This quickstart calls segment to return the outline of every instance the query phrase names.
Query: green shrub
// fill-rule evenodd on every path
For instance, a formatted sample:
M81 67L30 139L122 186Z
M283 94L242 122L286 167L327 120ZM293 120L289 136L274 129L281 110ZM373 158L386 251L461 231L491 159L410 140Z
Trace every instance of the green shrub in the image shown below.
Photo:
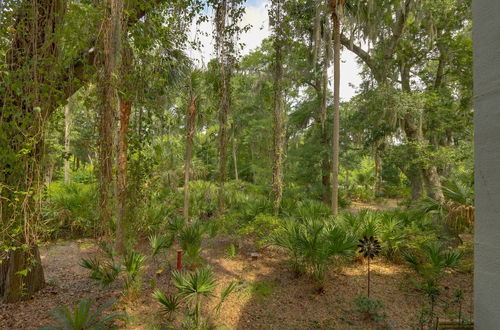
M369 298L365 296L358 296L353 302L355 306L355 311L361 315L366 319L368 319L377 322L383 321L387 317L385 312L382 311L383 307L382 303L378 300Z
M179 239L181 247L186 254L188 262L195 264L199 263L201 260L200 252L201 254L201 246L204 234L206 233L206 226L200 221L196 221L188 224L185 224L179 232Z
M67 183L55 182L48 186L46 193L46 197L42 209L42 216L44 220L45 228L44 232L48 233L49 238L56 238L60 236L68 235L74 237L87 236L91 236L95 231L98 219L97 209L97 191L95 185L75 182Z
M116 280L121 271L121 265L117 264L112 261L101 262L100 260L93 258L88 259L82 258L80 264L80 266L87 269L91 271L89 278L93 279L99 282L102 287L108 286Z
M273 234L279 227L282 222L282 220L274 216L266 214L258 214L254 219L250 221L242 228L238 232L238 234L251 236L255 238L259 247L269 242L270 238Z
M132 295L136 294L140 291L141 277L142 268L146 259L146 257L135 251L128 251L124 257L124 266L125 274L124 285L128 295Z
M292 265L296 271L309 274L319 282L323 281L327 267L335 261L335 257L345 257L353 255L356 245L356 238L348 233L340 227L335 225L331 220L325 219L321 219L313 220L309 219L301 222L291 220L285 221L273 236L272 241L277 245L289 250Z
M204 309L202 307L206 301L215 298L214 292L217 286L217 282L213 271L209 268L200 268L192 272L182 271L172 271L172 282L179 292L175 295L171 295L167 296L160 291L155 291L153 295L157 301L161 304L164 312L171 318L174 313L179 310L179 307L182 302L186 303L189 310L188 319L183 323L191 325L188 327L197 329L206 327L206 318L203 314ZM231 282L226 288L222 290L217 303L211 312L218 314L222 305L230 294L237 288L237 282Z
M111 322L118 319L124 319L125 315L118 313L114 313L103 315L104 311L115 303L112 301L108 302L99 307L94 311L91 310L92 304L91 300L81 300L78 304L71 307L63 306L58 307L49 313L57 322L56 325L40 327L39 330L80 330L103 329L116 329L110 325Z

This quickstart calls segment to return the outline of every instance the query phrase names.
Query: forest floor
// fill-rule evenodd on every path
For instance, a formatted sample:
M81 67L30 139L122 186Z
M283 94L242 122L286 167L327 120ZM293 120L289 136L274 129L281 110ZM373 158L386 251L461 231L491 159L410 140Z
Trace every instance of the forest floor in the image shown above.
M256 250L250 242L240 241L238 252L234 258L229 258L225 249L235 241L229 239L217 238L208 241L203 251L203 257L215 272L219 282L218 292L234 280L241 282L240 289L229 297L216 320L217 324L224 325L230 329L376 329L380 328L409 329L417 327L422 305L426 300L423 294L415 289L409 278L417 278L416 274L405 265L391 263L379 257L372 264L371 297L381 300L388 318L380 324L368 321L354 311L353 300L358 296L366 294L366 264L354 263L331 271L327 276L323 292L319 293L317 285L306 277L297 277L291 270L283 251L270 248L261 251L258 260L252 260L249 255ZM110 300L121 300L114 307L126 312L129 317L126 329L151 329L162 321L158 304L151 295L155 287L171 293L176 292L170 282L168 267L172 268L175 264L175 249L161 259L169 265L161 275L157 275L158 266L149 259L144 268L142 292L134 298L123 298L121 280L102 290L88 276L88 271L78 265L81 259L98 255L99 251L94 240L86 239L51 244L41 248L42 261L45 271L47 286L29 300L12 304L0 304L0 329L32 329L54 323L47 313L59 305L72 303L82 299L95 299L101 304ZM472 271L447 273L441 283L443 288L440 301L452 301L456 290L461 289L464 295L462 314L465 318L472 319ZM147 242L138 245L138 249L145 255L150 254ZM440 318L450 319L443 310L439 310ZM449 309L454 312L459 309L456 305Z

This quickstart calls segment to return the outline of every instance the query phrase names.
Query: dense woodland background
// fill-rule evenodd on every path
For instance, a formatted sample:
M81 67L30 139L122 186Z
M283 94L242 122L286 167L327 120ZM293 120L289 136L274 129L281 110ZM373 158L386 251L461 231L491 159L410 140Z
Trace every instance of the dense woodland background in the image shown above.
M6 303L27 299L46 285L38 246L61 240L93 238L114 262L104 263L106 253L80 261L94 279L107 284L123 276L125 295L140 295L141 267L148 262L161 273L174 265L161 258L160 250L174 252L173 246L182 248L190 272L174 273L173 282L188 310L189 323L179 316L166 318L173 327L203 328L218 318L207 317L200 301L216 288L212 281L205 292L181 293L187 282L202 279L215 281L216 273L207 267L206 242L224 240L223 252L234 258L244 246L256 254L279 253L277 259L290 260L290 271L311 276L318 294L323 293L331 275L339 265L363 259L363 253L355 257L359 238L368 261L368 285L370 281L370 260L379 256L369 250L379 242L385 263L414 267L415 287L425 302L417 327L432 326L436 316L451 307L437 311L445 269L462 269L470 278L472 248L465 237L474 230L473 158L472 57L470 0L272 0L267 3L271 34L258 48L243 56L239 36L249 28L240 23L245 10L244 0L174 0L170 1L114 0L6 0L0 6L0 210L2 227L0 237L0 295ZM362 68L362 81L353 99L340 103L341 56L349 51L355 54ZM192 38L191 27L194 22L213 22L214 58L203 64L187 56L201 45ZM364 309L381 309L376 300L366 297L356 303L375 322L381 321ZM177 315L173 297L154 292L156 298L167 307L169 316ZM452 318L465 327L464 315L455 311ZM148 261L141 246L150 244L153 252ZM230 283L226 295L238 289L238 284ZM359 205L368 205L376 211L360 210Z

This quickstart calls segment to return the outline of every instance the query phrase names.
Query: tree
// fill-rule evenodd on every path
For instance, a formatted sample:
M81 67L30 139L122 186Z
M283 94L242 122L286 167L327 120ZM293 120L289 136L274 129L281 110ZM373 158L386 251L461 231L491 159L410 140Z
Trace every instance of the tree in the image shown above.
M285 116L283 88L283 55L285 39L283 25L283 5L282 0L276 0L271 2L271 9L269 10L270 22L273 28L273 46L274 50L273 73L274 102L273 109L273 166L272 183L274 210L275 215L278 215L280 211L283 192L283 162L284 158Z
M340 117L340 59L341 43L340 38L341 34L340 27L340 16L342 12L342 8L344 4L344 0L331 0L331 7L333 24L334 52L334 99L333 110L332 153L332 215L337 216L339 207L338 206L339 182L339 157L340 153L339 149L340 145L339 141L340 131L340 123L339 125Z
M187 110L185 118L185 132L186 140L185 147L184 170L184 195L183 214L185 222L189 221L189 184L191 168L191 164L193 149L193 139L195 132L197 109L197 104L199 96L199 77L200 72L198 70L194 70L190 75L189 84L189 89Z

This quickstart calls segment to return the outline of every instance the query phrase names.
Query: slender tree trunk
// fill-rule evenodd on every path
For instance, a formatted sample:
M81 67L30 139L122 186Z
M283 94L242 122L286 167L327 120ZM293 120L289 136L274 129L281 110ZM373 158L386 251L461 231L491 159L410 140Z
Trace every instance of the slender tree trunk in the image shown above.
M118 207L116 229L115 249L119 254L123 254L125 251L126 234L125 236L125 225L127 210L127 187L128 149L128 141L127 137L129 128L129 122L132 106L131 101L120 98L120 126L118 140L118 150L117 154L118 160L117 183L118 197Z
M382 180L381 176L382 164L382 160L377 149L376 148L374 153L375 171L375 196L381 196Z
M225 212L224 190L224 186L227 179L226 171L227 167L227 142L228 120L228 115L231 104L230 86L231 82L231 62L226 43L228 39L228 31L226 31L227 5L227 0L221 0L216 11L216 44L219 66L221 82L219 108L219 131L218 135L219 143L218 147L219 173L218 210L221 214Z
M65 153L64 164L64 182L69 184L70 180L70 162L69 158L70 152L70 140L71 118L71 113L72 103L71 99L69 99L67 104L65 107L65 120L64 143L64 149Z
M192 153L193 145L193 140L195 128L196 114L196 98L192 97L189 102L186 118L186 148L185 153L184 176L184 196L183 215L186 222L190 221L189 220L189 186L191 166Z
M238 171L237 154L237 147L235 135L235 127L233 124L232 135L232 149L233 163L235 180L238 181L239 179Z
M283 171L284 149L284 118L283 79L283 47L282 14L282 4L281 0L276 0L274 6L274 30L274 83L274 100L273 123L273 167L272 184L273 192L274 212L277 216L280 211L283 192Z
M328 115L328 83L329 79L328 74L328 70L330 66L332 49L331 48L331 26L328 21L325 23L324 34L324 54L321 86L322 89L320 115L321 131L321 141L323 145L322 164L322 174L323 196L323 201L327 204L331 204L331 173L330 158L328 150L330 146L330 141L326 123Z
M333 0L335 3L332 14L333 22L334 46L334 91L333 122L332 157L332 214L337 217L339 209L338 203L339 189L339 146L340 148L339 138L340 124L339 126L340 114L340 52L341 48L340 33L340 16L338 6L342 6L337 0Z

